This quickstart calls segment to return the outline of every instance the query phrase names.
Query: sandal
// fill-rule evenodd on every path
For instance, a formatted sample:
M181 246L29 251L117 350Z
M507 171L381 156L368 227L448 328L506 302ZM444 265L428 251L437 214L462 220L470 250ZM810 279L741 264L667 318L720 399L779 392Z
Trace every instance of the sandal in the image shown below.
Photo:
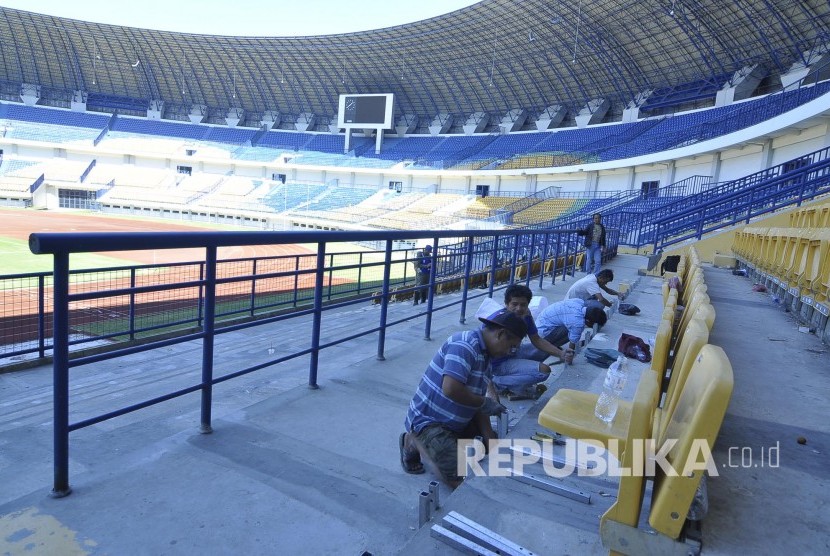
M407 459L405 449L405 444L406 432L400 434L399 441L400 459L403 470L409 474L423 474L425 471L418 454L417 459Z

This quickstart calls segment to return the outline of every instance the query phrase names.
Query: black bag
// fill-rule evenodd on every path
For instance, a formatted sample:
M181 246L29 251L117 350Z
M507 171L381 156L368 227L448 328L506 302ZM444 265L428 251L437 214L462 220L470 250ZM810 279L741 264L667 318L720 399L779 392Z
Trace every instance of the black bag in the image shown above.
M619 356L622 355L619 351L611 349L587 348L584 351L586 359L592 364L602 368L606 368L616 361Z
M625 315L637 315L640 311L639 307L633 304L627 303L621 303L618 309L619 313Z
M661 265L661 276L665 274L665 272L676 272L680 261L680 255L668 255L664 260Z

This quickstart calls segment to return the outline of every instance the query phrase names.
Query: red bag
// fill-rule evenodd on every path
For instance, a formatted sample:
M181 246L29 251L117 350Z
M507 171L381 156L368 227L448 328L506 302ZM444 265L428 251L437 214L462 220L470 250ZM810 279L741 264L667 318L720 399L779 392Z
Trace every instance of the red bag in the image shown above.
M642 338L624 333L622 333L618 343L618 351L622 353L627 357L646 363L651 361L650 347Z

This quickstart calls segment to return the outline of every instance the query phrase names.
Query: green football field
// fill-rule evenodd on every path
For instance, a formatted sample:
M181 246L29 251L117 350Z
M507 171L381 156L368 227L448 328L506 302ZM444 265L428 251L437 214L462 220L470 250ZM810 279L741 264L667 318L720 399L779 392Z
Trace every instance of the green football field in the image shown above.
M53 269L52 255L36 255L31 252L27 242L6 237L0 237L0 275L32 273L37 272L49 272ZM70 269L81 269L98 268L129 265L129 261L119 258L111 257L91 253L75 254L70 256Z

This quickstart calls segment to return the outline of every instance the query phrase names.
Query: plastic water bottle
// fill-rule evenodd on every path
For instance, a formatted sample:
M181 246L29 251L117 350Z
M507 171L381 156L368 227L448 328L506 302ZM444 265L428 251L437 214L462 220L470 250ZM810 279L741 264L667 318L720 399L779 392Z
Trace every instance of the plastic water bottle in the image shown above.
M621 355L608 369L604 382L603 389L600 395L595 408L595 414L597 418L609 424L613 421L618 408L618 402L624 388L627 379L628 371L626 356Z

